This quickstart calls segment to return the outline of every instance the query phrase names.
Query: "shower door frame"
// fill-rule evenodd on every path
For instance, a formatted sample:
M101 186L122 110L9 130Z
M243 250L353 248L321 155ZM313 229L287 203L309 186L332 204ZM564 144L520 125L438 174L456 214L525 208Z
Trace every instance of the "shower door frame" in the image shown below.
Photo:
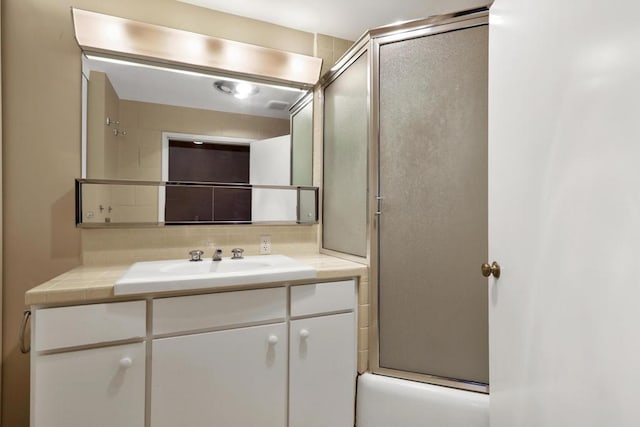
M320 115L322 148L322 187L319 203L320 220L319 235L319 252L358 263L370 265L372 254L372 235L373 231L371 215L371 196L367 200L365 248L366 252L365 256L360 256L323 247L324 237L324 190L325 186L324 167L324 132L325 90L364 54L368 55L367 80L367 88L369 101L367 105L367 128L368 132L367 139L367 192L371 195L372 183L371 163L372 159L371 137L372 111L373 106L371 102L371 88L372 74L370 44L370 38L367 32L342 56L326 75L322 77L319 83L321 89L320 104Z
M409 23L403 28L396 28L391 33L374 35L371 39L369 48L371 73L371 86L369 146L370 158L369 166L370 182L370 188L374 190L374 194L370 199L370 217L369 222L372 228L370 232L370 282L369 361L369 370L374 373L404 379L482 393L489 393L489 385L456 379L381 367L379 357L380 340L379 335L379 287L380 280L379 251L379 223L378 218L381 213L383 196L380 192L379 170L380 166L379 142L380 130L380 83L379 79L380 61L380 47L386 44L487 25L489 24L489 13L487 8L483 8L464 15L443 17L441 21L425 25L416 26Z

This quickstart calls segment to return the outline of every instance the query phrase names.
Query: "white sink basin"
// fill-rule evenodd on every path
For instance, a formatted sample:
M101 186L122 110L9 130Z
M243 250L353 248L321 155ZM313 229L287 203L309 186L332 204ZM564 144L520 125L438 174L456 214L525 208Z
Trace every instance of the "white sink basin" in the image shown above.
M148 266L153 269L157 269L158 273L168 276L174 276L197 275L213 273L227 273L244 272L271 267L269 263L250 261L243 259L235 260L225 259L218 262L209 261L204 260L200 262L192 262L180 260L170 261L164 261L160 262L161 265L157 265ZM151 265L156 263L147 263Z
M235 259L225 258L220 261L205 260L198 262L193 262L186 260L175 260L142 262L134 263L116 283L114 289L115 295L119 295L210 288L309 279L316 278L316 272L313 267L283 255L265 255L261 256L247 256L242 259Z

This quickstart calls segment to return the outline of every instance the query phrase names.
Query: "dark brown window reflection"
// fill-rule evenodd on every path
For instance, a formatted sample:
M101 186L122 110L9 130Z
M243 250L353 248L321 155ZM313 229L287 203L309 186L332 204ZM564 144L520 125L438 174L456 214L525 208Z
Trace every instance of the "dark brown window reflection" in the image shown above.
M169 181L249 184L249 145L216 144L195 144L191 142L169 140ZM217 188L180 185L176 186L168 185L166 188L165 223L206 222L251 222L251 191L250 187L240 188Z

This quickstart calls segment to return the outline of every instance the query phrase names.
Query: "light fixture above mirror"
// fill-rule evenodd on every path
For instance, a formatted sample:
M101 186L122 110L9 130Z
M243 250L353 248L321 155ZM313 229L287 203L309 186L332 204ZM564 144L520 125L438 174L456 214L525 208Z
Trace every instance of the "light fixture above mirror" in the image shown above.
M74 9L73 13L77 40L83 51L83 154L82 177L95 191L83 192L78 205L85 212L78 217L81 225L153 224L299 222L316 222L317 206L307 194L318 194L312 183L312 130L306 123L311 123L312 95L309 90L319 75L319 59L245 44ZM195 155L185 170L192 171L198 163L198 177L180 176L177 156L184 151ZM185 62L185 52L180 46L202 45L205 41L212 44ZM201 159L219 157L223 164L201 164ZM229 62L229 51L234 58L244 57L248 63ZM188 204L182 200L187 192L191 200ZM240 187L250 190L238 195ZM312 191L300 193L302 186ZM143 182L154 182L151 188Z
M219 73L273 83L283 83L289 86L310 89L317 83L320 75L322 60L318 58L204 35L88 11L72 8L72 14L76 39L83 52L104 54L140 60L149 60L174 66Z

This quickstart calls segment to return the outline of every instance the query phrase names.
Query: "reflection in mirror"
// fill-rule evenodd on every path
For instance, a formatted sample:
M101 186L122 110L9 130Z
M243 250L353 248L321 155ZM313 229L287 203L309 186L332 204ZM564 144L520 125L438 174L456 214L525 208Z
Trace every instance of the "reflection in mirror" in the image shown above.
M170 132L191 135L241 139L247 143L286 135L290 133L289 110L307 92L296 88L248 82L191 71L163 67L90 55L83 57L83 76L86 87L86 148L85 153L86 179L161 180L162 133ZM262 182L270 185L276 182ZM292 183L290 177L286 184Z
M306 91L296 88L249 82L187 70L175 69L105 57L83 55L84 130L83 177L91 179L147 181L181 181L280 186L297 185L312 186L312 94L305 97ZM161 186L155 192L147 188L116 188L95 190L87 200L95 203L85 207L102 221L168 223L218 222L249 223L259 221L296 222L297 192L277 189L255 189L251 191L218 188L212 189ZM97 214L102 206L123 206L120 212L109 217ZM145 203L135 203L136 209L130 209L132 197ZM296 140L292 143L290 130L296 134ZM272 209L265 210L260 207L269 204ZM290 123L290 110L295 120Z
M83 227L97 227L130 225L201 224L317 223L318 218L317 206L318 196L318 188L312 187L263 186L217 183L126 181L81 179L76 181L76 195L77 201L76 224ZM166 199L162 203L158 203L158 193L165 194ZM103 200L109 200L109 204L104 204Z
M313 100L312 96L308 96L292 109L291 120L291 185L300 185L311 186L313 179L313 145L312 141L313 131Z

